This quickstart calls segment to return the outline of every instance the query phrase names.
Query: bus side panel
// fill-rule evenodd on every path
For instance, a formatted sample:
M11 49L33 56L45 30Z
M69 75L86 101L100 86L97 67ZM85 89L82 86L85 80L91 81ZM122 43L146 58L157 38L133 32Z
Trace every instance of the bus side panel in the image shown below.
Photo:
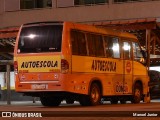
M92 80L100 80L101 84L102 82L103 95L119 95L123 94L123 91L121 90L117 90L121 87L123 87L123 60L119 59L104 58L90 57L85 56L80 56L72 55L72 76L74 76L76 77L73 77L74 83L78 82L86 83L86 86L84 87L88 88ZM130 90L127 92L132 91ZM128 89L131 89L129 88L128 86Z

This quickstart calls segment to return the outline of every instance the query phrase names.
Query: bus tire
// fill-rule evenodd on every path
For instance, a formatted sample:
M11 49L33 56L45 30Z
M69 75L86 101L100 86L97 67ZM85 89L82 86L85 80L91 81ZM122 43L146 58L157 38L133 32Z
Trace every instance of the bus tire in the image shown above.
M52 97L54 98L50 97L40 97L40 100L43 106L59 106L62 100L60 98Z
M136 83L134 87L134 91L132 101L130 102L135 103L140 103L142 96L142 86L138 83Z
M91 86L90 90L90 94L89 94L91 105L99 105L101 102L101 94L99 85L95 83L94 82Z
M91 84L89 95L82 95L80 99L80 104L83 106L93 106L101 104L101 94L99 85L95 83Z

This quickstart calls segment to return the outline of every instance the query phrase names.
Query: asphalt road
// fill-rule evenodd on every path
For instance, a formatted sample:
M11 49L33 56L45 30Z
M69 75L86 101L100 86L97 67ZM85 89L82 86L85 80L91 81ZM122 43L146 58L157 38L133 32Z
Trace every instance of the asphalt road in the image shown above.
M31 101L22 101L24 102L17 101L11 102L11 106L6 104L8 103L0 101L0 119L17 120L25 119L26 120L33 120L31 119L41 120L45 119L46 120L93 120L128 120L126 119L135 120L155 120L160 119L160 100L155 100L157 101L151 101L151 103L147 103L133 104L129 103L125 104L118 104L114 105L109 103L110 102L106 102L102 105L96 106L91 106L83 107L85 106L80 106L78 102L72 105L68 105L64 102L62 102L61 106L57 107L46 107L42 106L40 102L36 100L36 104ZM5 112L9 112L10 115L11 113L11 118L7 118L6 115L9 114ZM35 117L37 118L32 118Z

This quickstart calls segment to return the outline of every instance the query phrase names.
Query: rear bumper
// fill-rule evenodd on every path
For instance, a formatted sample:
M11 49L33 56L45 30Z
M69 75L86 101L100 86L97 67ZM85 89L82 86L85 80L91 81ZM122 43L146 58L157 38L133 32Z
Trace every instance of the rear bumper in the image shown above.
M37 92L35 93L50 92L54 93L59 92L64 92L83 94L88 94L88 91L89 79L87 80L83 78L87 77L85 75L81 78L76 75L72 74L53 73L48 73L48 76L46 75L40 75L42 76L49 77L44 79L36 80L20 80L18 75L15 76L16 82L15 87L17 92L26 93L32 93ZM37 74L32 74L31 76L37 76ZM56 74L57 78L54 78L54 74L55 76ZM53 77L51 77L52 75ZM36 78L38 77L34 77ZM51 79L48 79L49 78Z
M72 96L77 97L81 94L74 93L63 91L51 91L53 92L47 91L38 91L40 92L36 91L37 92L33 91L35 92L23 92L23 95L27 96L40 97L56 97L63 98L67 98L71 96L74 97Z

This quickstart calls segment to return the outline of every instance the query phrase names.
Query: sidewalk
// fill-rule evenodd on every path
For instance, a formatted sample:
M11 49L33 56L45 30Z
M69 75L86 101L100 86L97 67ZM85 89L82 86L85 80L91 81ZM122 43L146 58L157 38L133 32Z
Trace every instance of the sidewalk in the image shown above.
M41 102L39 101L35 101L35 103L32 101L11 101L11 104L9 105L16 106L22 106L20 105L26 106L24 105L29 106L42 106ZM5 106L3 105L8 105L7 102L8 101L0 101L0 106L2 105ZM61 104L64 105L67 103L64 101L62 101ZM73 103L76 104L80 104L77 102Z
M41 103L40 101L36 101L35 103L32 101L11 101L11 104L9 105L17 105L15 106L20 105L34 106L38 106L42 104ZM0 106L3 105L8 105L7 102L8 101L0 101Z
M35 103L32 101L11 101L11 104L9 105L15 106L19 106L23 105L26 106L24 105L29 106L42 106L41 102L39 101L35 101ZM154 99L156 100L151 100L152 103L160 103L160 99ZM2 105L4 105L2 106L7 105L7 101L0 101L0 106ZM110 104L110 102L109 101L105 101L104 104ZM63 100L61 104L64 105L67 103L64 101ZM73 103L76 104L80 104L77 102ZM128 103L130 103L129 100ZM120 103L119 102L119 104L120 104Z

